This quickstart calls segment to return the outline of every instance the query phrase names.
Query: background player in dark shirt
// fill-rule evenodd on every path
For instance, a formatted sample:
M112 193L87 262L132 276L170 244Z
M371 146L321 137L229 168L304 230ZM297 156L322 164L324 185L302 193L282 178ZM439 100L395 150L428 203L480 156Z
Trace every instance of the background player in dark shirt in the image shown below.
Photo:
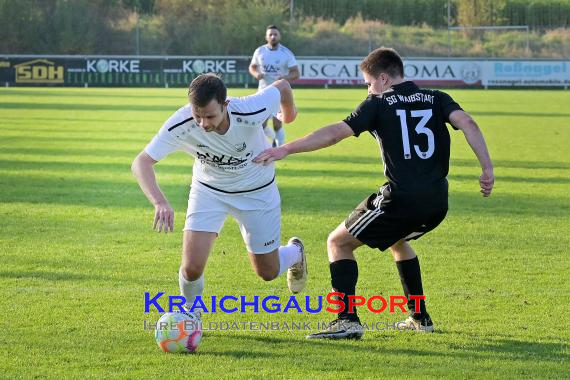
M364 199L348 217L329 236L327 242L332 287L336 291L345 294L344 301L348 305L348 295L354 295L358 276L358 269L353 251L364 244L381 250L390 249L396 263L405 295L424 295L419 261L408 241L419 237L437 227L445 217L447 210L448 186L446 178L449 166L450 138L446 123L461 131L480 162L482 173L479 180L482 194L486 197L490 195L494 184L493 168L483 135L474 120L445 92L420 88L410 81L403 81L403 61L394 49L380 48L370 53L360 65L368 90L369 97L343 121L320 129L304 137L277 148L269 149L260 154L254 162L267 163L285 158L289 154L316 150L333 145L350 136L358 136L366 130L379 142L384 164L384 173L388 180L379 191ZM355 309L351 314L345 309L327 330L307 336L310 338L360 338L364 333ZM417 311L413 300L407 304L411 314L399 327L429 332L434 330L433 323L422 300Z

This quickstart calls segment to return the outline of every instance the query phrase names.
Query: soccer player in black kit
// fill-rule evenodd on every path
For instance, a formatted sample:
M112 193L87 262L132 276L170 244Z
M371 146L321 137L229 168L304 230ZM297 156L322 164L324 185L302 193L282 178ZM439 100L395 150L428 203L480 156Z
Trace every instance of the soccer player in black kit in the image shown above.
M379 190L362 201L352 212L329 236L327 242L332 288L337 292L344 293L344 304L348 306L348 295L354 295L358 276L358 268L353 251L364 244L384 251L389 247L398 269L405 296L424 295L419 261L408 241L418 238L437 227L445 218L448 207L448 176L450 149L450 137L446 123L462 131L483 169L479 180L482 196L490 196L494 182L493 168L483 135L474 120L447 94L441 91L420 88L413 82L403 80L403 61L394 49L380 48L370 53L360 64L369 95L345 120L320 129L302 138L263 152L254 161L262 164L285 158L289 154L316 150L333 145L350 136L358 136L367 130L379 143L384 164L384 173L388 180ZM345 308L326 330L308 336L308 338L334 338L339 339L360 338L364 332L355 308L352 314ZM409 317L399 327L425 332L434 332L434 326L423 300L419 304L419 309L415 310L415 300L408 300Z

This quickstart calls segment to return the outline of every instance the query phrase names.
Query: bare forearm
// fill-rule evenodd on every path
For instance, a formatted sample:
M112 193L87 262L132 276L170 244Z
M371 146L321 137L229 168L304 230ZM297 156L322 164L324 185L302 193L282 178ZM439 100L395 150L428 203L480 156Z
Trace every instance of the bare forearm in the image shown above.
M483 136L477 124L470 115L462 110L456 110L449 115L449 119L452 125L463 132L467 141L478 159L483 170L491 170L493 169L489 153Z
M332 146L352 134L352 130L343 122L335 124L333 124L315 131L304 137L286 144L282 147L290 154L313 151Z
M154 169L152 164L145 162L137 157L133 163L131 169L141 189L151 204L155 206L167 202L166 198L160 189L156 180Z
M257 65L250 65L248 69L250 74L256 79L258 80L262 78L262 74Z
M297 111L295 105L292 91L288 90L290 91L283 92L281 97L280 108L282 116L283 122L288 123L294 121L297 115Z
M295 106L293 92L291 88L289 83L285 80L281 79L273 83L272 86L275 86L280 92L280 108L281 118L284 123L290 123L295 120L297 113L296 107Z
M493 170L493 166L491 160L485 140L478 126L473 122L473 125L468 128L464 128L463 132L468 143L475 154L483 170Z
M304 137L281 146L274 148L267 149L258 155L253 161L260 164L267 165L273 162L284 158L291 154L312 151L324 148L335 144L347 137L351 136L355 133L344 121L322 128Z
M493 167L487 147L483 135L476 122L471 117L471 116L462 110L455 110L449 114L449 120L452 125L462 131L468 143L478 159L482 169L482 173L479 178L479 182L481 187L481 192L484 197L490 196L494 185L494 178Z

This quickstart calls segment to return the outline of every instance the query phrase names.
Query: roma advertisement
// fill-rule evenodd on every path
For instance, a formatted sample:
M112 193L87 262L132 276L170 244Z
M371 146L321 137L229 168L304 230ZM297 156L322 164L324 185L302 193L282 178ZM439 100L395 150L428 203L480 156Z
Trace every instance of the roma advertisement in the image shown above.
M0 56L0 86L59 86L160 87L186 87L196 75L207 72L215 72L221 74L226 84L233 87L256 87L257 83L248 72L250 57L223 57L113 56L15 56ZM404 59L405 78L424 86L497 87L568 87L570 83L570 61L557 60L489 60L467 59ZM360 58L311 58L298 58L301 77L294 83L306 86L351 86L364 85L359 66Z

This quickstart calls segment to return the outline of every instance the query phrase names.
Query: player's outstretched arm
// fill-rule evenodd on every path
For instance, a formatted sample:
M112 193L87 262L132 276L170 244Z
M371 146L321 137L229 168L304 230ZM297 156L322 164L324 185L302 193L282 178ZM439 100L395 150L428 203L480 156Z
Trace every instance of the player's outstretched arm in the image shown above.
M155 213L154 217L153 228L160 232L164 231L165 233L173 231L174 223L174 212L172 208L164 195L161 191L156 180L154 169L154 165L157 161L151 158L146 152L142 151L135 159L132 164L131 169L147 199L152 203L155 208Z
M333 145L350 136L354 135L353 130L343 121L317 130L301 138L288 143L276 148L271 148L264 151L257 156L253 161L259 163L266 165L274 161L282 159L291 154L318 150Z
M290 123L294 121L296 117L297 113L294 101L293 92L289 83L287 80L282 79L274 82L272 86L276 87L280 92L281 97L280 102L280 115L278 115L284 123Z
M494 176L493 167L487 147L482 133L478 126L471 116L462 110L456 110L449 115L449 119L452 125L463 132L467 141L477 157L480 163L482 170L482 174L480 178L481 193L486 197L490 196L494 183Z

